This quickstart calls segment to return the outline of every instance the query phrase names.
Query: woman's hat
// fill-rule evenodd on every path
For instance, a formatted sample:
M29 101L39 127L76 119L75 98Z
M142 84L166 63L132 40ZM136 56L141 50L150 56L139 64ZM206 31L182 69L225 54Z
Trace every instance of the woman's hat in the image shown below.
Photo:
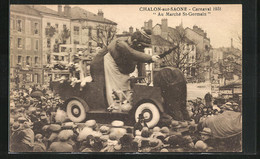
M13 132L17 131L21 129L21 124L19 122L15 122L12 126L12 130Z
M37 134L35 135L35 139L39 140L37 139L42 139L43 138L42 134Z
M58 138L62 141L65 141L69 139L69 138L73 136L73 134L74 134L72 130L63 130L58 134Z
M26 120L23 124L24 128L32 128L32 126L33 124L27 121Z
M115 120L110 124L114 127L120 127L124 126L124 122L123 121Z
M200 133L200 134L207 135L211 135L211 129L209 128L204 128Z
M57 132L61 130L61 126L58 124L51 124L48 129L53 132Z
M153 128L153 132L160 132L161 128L160 130L160 126L159 128L158 126Z
M110 132L110 128L106 126L101 126L100 128L100 132L104 135L111 133Z
M164 148L163 149L162 148L160 152L169 152L168 149Z
M52 142L58 137L58 133L53 132L48 139L48 141Z
M72 129L77 127L77 125L73 122L65 122L67 123L63 123L62 128L65 129Z
M42 128L43 131L45 131L49 130L49 126L51 125L44 125Z
M88 127L92 128L96 128L97 124L96 126L96 121L94 120L89 120L85 122L85 125Z
M109 139L112 140L117 140L117 135L114 133L110 133L109 135Z
M163 127L162 126L161 131L163 134L168 134L170 131L168 127Z
M231 102L227 102L226 105L228 106L232 106L232 103Z
M233 103L233 106L238 106L238 104L237 103Z

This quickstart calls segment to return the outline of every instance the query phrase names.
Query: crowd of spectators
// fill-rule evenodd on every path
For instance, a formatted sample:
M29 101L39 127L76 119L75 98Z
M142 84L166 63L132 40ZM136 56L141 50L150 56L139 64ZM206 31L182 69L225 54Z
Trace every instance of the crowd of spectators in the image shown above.
M11 152L189 152L204 151L211 152L225 150L225 148L219 149L214 146L219 144L210 140L210 128L203 128L198 131L198 125L202 118L215 115L224 111L230 109L229 103L222 107L206 106L200 98L195 102L189 100L192 119L191 121L178 121L172 120L170 124L159 127L148 128L144 125L138 131L131 126L126 126L123 121L116 120L109 124L102 124L98 123L94 120L88 120L82 123L74 123L69 120L63 108L63 101L48 88L40 90L40 87L34 87L27 89L12 89L10 92L10 128L9 132L10 140L9 144ZM32 96L36 91L43 92L33 97Z

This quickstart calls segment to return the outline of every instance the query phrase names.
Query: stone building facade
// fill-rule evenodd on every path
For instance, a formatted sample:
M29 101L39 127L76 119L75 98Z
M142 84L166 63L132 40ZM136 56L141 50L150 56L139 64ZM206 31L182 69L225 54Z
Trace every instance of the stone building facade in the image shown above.
M16 85L13 83L19 84L19 86L23 86L31 85L32 83L36 84L40 84L42 81L42 37L41 39L42 34L42 30L41 15L36 11L28 6L20 5L11 5L10 8L10 77L11 87Z
M93 53L96 47L100 47L102 48L103 46L108 44L115 36L116 31L117 23L114 22L105 18L102 10L98 10L98 11L97 15L84 9L79 7L73 7L71 11L71 26L72 32L71 39L73 44L77 44L86 46L88 49L85 51L88 53Z

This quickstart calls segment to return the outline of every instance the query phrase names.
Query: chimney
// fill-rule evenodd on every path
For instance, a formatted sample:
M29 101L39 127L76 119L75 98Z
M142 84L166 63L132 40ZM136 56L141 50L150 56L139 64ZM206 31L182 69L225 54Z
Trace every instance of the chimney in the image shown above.
M102 10L100 8L98 11L98 16L103 17L104 17L104 14Z
M198 30L198 26L194 25L193 28L193 30Z
M168 40L169 36L168 38L168 22L166 18L164 19L162 19L161 22L161 35L163 38Z
M154 22L150 19L148 22L148 28L146 28L152 31L152 22Z
M145 21L144 24L144 29L148 29L148 22Z
M61 15L62 15L62 5L58 5L58 14Z
M64 15L70 17L71 15L71 7L69 5L65 5L64 8Z
M133 32L133 27L131 25L129 28L129 33L132 34Z
M231 48L233 48L233 38L231 38Z
M162 32L166 32L167 34L168 30L168 23L167 19L162 19L161 22L162 28Z

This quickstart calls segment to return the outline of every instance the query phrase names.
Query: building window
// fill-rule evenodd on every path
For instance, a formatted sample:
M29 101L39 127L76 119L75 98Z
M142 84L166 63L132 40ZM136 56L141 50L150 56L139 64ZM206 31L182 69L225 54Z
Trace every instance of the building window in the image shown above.
M89 46L91 47L92 46L92 42L89 42Z
M55 28L56 28L55 30L58 34L59 32L59 28L58 30L59 26L58 24L55 24Z
M59 52L59 48L58 39L55 39L55 42L53 50L55 52Z
M26 59L26 65L29 66L30 66L30 60L31 60L30 56L27 56Z
M18 32L22 32L22 20L17 20L17 30Z
M17 44L19 44L16 46L19 46L17 47L21 49L22 47L22 38L18 38Z
M154 47L154 52L157 52L157 47Z
M100 31L100 29L97 29L97 37L99 37Z
M39 83L39 75L38 74L34 74L34 77L33 82Z
M111 36L111 31L109 30L108 34L108 38L112 37Z
M39 34L39 24L38 23L34 23L34 34Z
M191 51L194 51L194 45L192 45L192 47Z
M66 51L66 47L61 47L61 52L65 52Z
M21 65L22 63L22 56L18 56L17 63Z
M207 45L205 45L205 50L209 50L209 46Z
M58 61L59 60L59 56L57 55L55 55L54 58L55 61Z
M35 43L34 50L37 51L39 50L39 40L37 39L36 38Z
M51 46L51 39L49 38L47 38L47 48L50 48Z
M39 60L40 59L36 56L34 60L34 62L37 66L39 61Z
M163 48L158 48L160 49L160 53L163 53Z
M13 19L11 17L10 19L10 29L12 30L14 27Z
M64 56L61 56L61 59L59 60L64 61Z
M10 55L10 66L13 67L13 55Z
M26 34L31 34L31 21L27 20L26 19L25 24Z
M50 64L51 62L51 56L49 55L47 55L47 63Z
M13 39L14 38L10 37L10 45L9 43L11 49L12 47L13 49Z
M79 35L79 27L78 26L74 26L74 35Z
M79 41L75 40L74 39L74 44L79 44Z
M31 38L26 38L26 50L31 50Z
M92 28L90 27L88 31L88 36L92 36Z

